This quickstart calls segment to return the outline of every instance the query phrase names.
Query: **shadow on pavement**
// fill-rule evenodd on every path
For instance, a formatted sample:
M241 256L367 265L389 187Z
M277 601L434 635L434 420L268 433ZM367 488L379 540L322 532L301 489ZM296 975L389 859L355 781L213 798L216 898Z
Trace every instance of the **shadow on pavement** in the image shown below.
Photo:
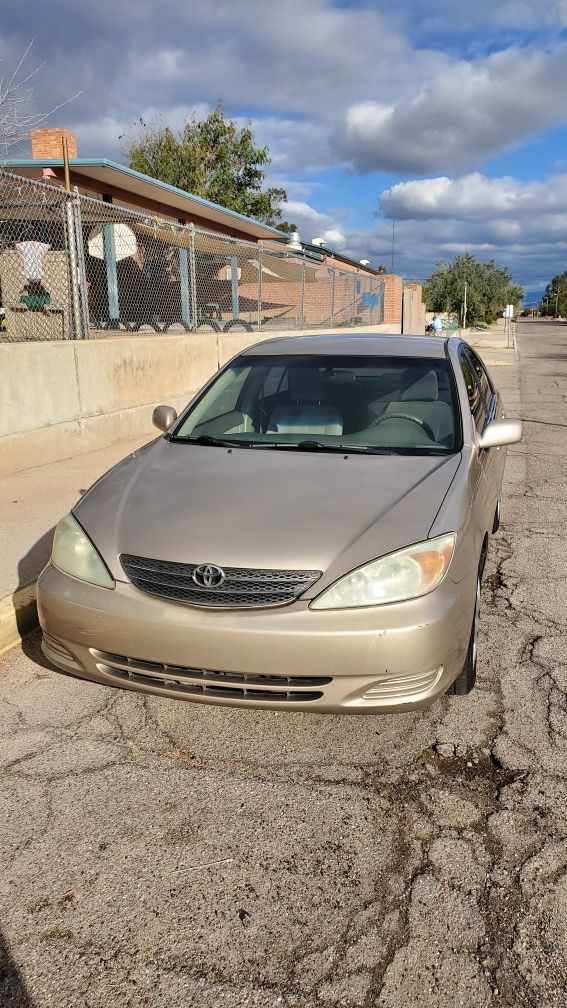
M34 1002L29 994L19 970L12 958L6 941L0 931L0 1003L3 1008L34 1008Z
M43 568L49 559L52 545L55 525L40 537L40 539L18 560L18 583L17 590L34 583ZM42 506L39 502L38 506Z
M34 601L30 599L25 605L21 605L22 589L33 585L50 556L54 530L53 526L49 531L44 534L18 562L18 586L13 596L17 628L22 640L21 649L37 663L37 647L31 655L29 649L28 636L35 628L37 624L37 616ZM44 666L51 669L50 665Z

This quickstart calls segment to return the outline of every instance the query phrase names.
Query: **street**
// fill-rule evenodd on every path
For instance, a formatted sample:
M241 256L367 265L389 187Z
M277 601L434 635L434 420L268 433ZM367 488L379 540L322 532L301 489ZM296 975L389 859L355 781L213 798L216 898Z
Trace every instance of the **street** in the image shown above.
M477 687L469 697L445 697L426 712L392 716L346 717L223 709L116 691L54 673L41 656L38 634L0 657L0 815L1 885L0 1002L3 1008L168 1008L360 1006L376 1008L564 1008L567 1000L567 516L567 327L536 319L518 325L519 360L492 368L511 415L526 418L523 441L508 450L502 524L492 541L485 576Z

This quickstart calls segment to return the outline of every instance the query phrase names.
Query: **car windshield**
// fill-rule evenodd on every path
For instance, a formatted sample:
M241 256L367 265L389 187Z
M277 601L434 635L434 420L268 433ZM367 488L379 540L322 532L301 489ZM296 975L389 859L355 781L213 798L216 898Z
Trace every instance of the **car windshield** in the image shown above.
M275 356L244 354L231 363L193 404L171 431L170 440L212 445L331 451L348 450L380 454L448 454L460 449L460 425L456 390L450 363L444 359L300 355Z

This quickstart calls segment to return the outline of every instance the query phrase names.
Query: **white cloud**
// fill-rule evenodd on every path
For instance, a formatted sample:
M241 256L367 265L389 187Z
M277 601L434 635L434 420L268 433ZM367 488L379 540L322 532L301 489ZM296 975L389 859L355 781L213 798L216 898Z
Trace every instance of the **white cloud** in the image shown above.
M395 269L406 276L422 278L430 274L436 260L470 252L481 260L495 259L509 268L516 280L526 286L534 288L565 267L567 260L567 174L555 175L544 181L523 182L509 177L491 179L476 172L458 179L444 177L398 183L383 193L379 202L384 214L395 219ZM392 222L383 218L372 230L346 232L347 250L354 258L366 257L390 264L392 245Z
M275 173L303 171L313 173L321 170L336 160L329 147L328 126L324 123L311 120L292 119L288 117L280 118L273 116L253 117L251 123L257 143L262 146L267 144L272 159L271 172ZM240 125L244 124L245 119L238 119Z
M489 178L479 173L474 173L455 179L442 177L397 183L383 192L380 198L380 207L387 216L397 219L426 219L493 220L505 217L505 224L518 223L517 219L536 218L541 221L541 214L551 215L554 219L567 212L567 174L560 174L543 181L523 182L512 177ZM548 220L545 227L553 226L554 220Z
M336 227L330 227L325 229L320 236L314 236L322 238L327 245L336 250L342 250L346 244L347 240L343 231Z
M268 5L264 0L206 0L146 2L101 0L95 5L70 4L65 18L54 19L48 7L21 0L0 39L2 50L16 58L33 22L46 65L38 84L43 106L51 107L79 88L81 99L61 111L60 121L85 130L85 153L115 154L115 150L92 150L91 140L106 138L113 119L121 131L150 107L170 118L178 108L209 107L221 98L232 116L252 106L256 131L271 147L276 171L311 170L350 162L356 171L387 170L409 175L468 168L565 117L567 73L566 49L513 48L482 58L457 59L447 46L447 37L457 29L488 24L487 45L507 45L498 36L499 24L512 28L534 22L559 25L565 20L567 0L550 0L543 6L521 0L454 5L453 0L400 0L395 8L386 2L350 7L337 6L332 0L282 0ZM412 30L412 25L438 24L446 42L428 47Z
M513 145L557 122L567 122L567 106L564 98L567 85L567 46L550 53L514 48L477 60L456 62L445 68L424 86L416 87L409 99L406 95L392 103L370 100L351 106L346 114L344 130L337 136L341 151L359 171L383 170L425 174L444 168L461 170Z
M365 230L347 230L347 213L329 206L325 213L312 209L312 187L299 176L326 168L350 166L355 174L383 169L415 180L392 187L382 199L382 210L396 217L396 266L407 275L425 275L436 258L462 248L501 258L523 274L547 270L552 258L566 257L567 214L563 173L544 183L487 178L476 171L485 160L567 119L567 46L559 47L556 29L567 25L567 0L476 0L471 4L441 0L367 0L349 7L334 0L214 0L159 0L97 0L97 4L65 4L65 18L54 18L52 9L33 0L20 0L5 18L0 36L0 53L13 62L26 48L32 23L45 67L37 81L39 107L50 108L79 89L82 97L61 110L56 123L77 129L80 155L120 158L118 137L141 116L147 120L161 114L177 129L195 107L202 116L221 98L230 116L243 116L250 110L257 142L268 145L273 159L268 180L292 179L284 217L297 222L305 239L318 236L358 258L391 263L391 223L382 219ZM448 177L456 171L470 173L457 180Z
M343 248L347 240L339 219L331 214L320 213L304 201L290 200L281 207L287 219L293 222L297 227L303 241L311 242L313 238L322 238L329 247L339 250Z
M85 123L71 121L68 126L77 133L79 141L79 156L83 157L94 156L102 156L123 161L122 149L130 135L136 136L137 125L130 120L109 115L94 118ZM179 105L168 109L167 122L173 130L179 131L190 116L195 113L199 119L205 117L210 110L210 106L203 104L196 106ZM146 124L158 123L165 120L161 111L153 105L140 110L139 118Z

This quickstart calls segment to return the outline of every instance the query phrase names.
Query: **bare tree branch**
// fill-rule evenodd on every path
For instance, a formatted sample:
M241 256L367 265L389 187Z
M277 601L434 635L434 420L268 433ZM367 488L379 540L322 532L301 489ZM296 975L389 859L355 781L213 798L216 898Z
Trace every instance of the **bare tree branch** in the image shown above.
M33 46L32 40L9 77L5 75L0 78L0 160L7 158L12 148L21 145L27 140L30 130L36 128L48 118L80 95L80 91L46 112L34 111L35 90L29 83L46 65L42 62L27 72L23 68Z

